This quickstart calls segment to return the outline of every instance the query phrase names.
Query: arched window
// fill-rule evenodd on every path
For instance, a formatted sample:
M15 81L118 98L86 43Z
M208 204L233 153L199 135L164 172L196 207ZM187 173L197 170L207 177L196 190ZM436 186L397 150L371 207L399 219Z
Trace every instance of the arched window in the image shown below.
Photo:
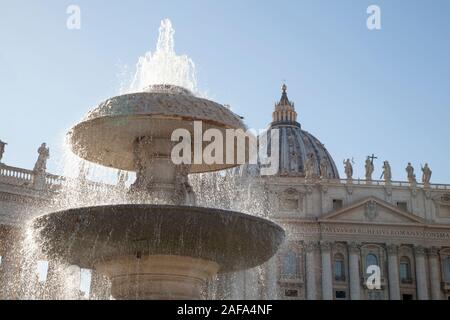
M450 258L448 255L444 260L444 272L445 282L450 282Z
M378 259L376 255L371 253L366 255L366 268L372 265L374 265L379 266L378 261Z
M400 258L400 279L402 283L407 283L411 282L412 277L411 276L411 267L410 260L408 257L404 256Z
M285 254L283 258L282 269L282 276L285 278L291 279L299 277L298 276L298 274L297 255L294 251L290 250Z
M344 257L342 254L338 253L339 254L335 254L334 259L333 267L334 271L335 280L338 281L345 281L345 272L344 261Z

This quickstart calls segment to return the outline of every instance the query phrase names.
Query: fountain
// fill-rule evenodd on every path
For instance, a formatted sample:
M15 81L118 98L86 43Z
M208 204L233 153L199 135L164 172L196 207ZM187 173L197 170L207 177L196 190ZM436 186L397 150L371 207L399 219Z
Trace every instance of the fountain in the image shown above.
M51 213L35 218L33 222L35 232L42 241L42 250L48 257L65 263L96 270L111 279L111 295L117 299L199 299L205 282L217 274L249 269L260 265L272 257L284 239L284 230L271 221L243 213L195 206L195 197L188 180L188 174L215 171L233 167L238 164L207 164L203 162L191 164L175 164L171 158L171 151L174 144L170 136L175 129L184 129L194 135L194 121L201 121L203 131L213 128L223 132L227 129L246 129L241 119L227 108L212 101L194 96L191 91L179 86L170 84L151 84L144 90L113 97L101 103L69 131L67 137L73 152L83 159L108 167L136 172L136 179L128 192L133 203L74 208Z

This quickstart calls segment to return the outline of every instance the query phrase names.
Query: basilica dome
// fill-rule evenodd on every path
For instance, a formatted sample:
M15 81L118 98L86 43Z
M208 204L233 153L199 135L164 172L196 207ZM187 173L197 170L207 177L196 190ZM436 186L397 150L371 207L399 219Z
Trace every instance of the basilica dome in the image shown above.
M315 137L310 133L302 129L301 125L297 120L297 114L295 110L294 103L290 101L287 96L287 87L283 84L281 99L275 105L275 109L272 115L272 122L267 130L274 129L279 129L279 140L280 144L279 151L279 165L278 176L306 176L308 164L312 172L312 177L321 177L329 179L339 179L339 174L337 168L333 159L323 144ZM246 164L236 169L236 174L242 176L255 176L259 175L259 165ZM270 145L270 138L269 141L268 150L272 149Z

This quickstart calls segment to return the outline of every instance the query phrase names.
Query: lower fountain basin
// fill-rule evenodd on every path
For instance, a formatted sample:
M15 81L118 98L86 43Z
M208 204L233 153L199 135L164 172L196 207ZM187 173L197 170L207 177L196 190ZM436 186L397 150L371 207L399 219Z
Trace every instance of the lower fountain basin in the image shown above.
M42 242L42 250L47 256L69 264L74 264L88 269L126 256L139 259L151 256L174 256L189 257L213 262L218 265L218 274L252 268L262 264L275 254L285 235L284 230L276 224L268 220L237 212L199 207L139 204L125 204L74 208L37 217L34 222L35 229Z

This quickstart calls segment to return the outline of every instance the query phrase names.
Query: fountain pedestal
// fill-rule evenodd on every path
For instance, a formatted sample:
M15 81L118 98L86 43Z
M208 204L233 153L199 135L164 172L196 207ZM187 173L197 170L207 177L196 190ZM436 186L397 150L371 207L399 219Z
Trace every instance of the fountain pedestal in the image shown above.
M202 290L207 280L216 275L220 267L216 262L184 256L162 255L140 257L130 256L117 258L111 261L99 263L95 265L95 269L108 276L111 280L111 294L117 299L183 299L194 300L201 299Z
M174 164L171 158L171 151L174 143L166 138L152 137L145 136L137 139L133 145L134 163L136 170L136 180L133 184L131 189L132 193L138 197L151 199L152 203L157 203L178 205L180 204L195 205L195 197L191 186L188 179L188 175L190 167L189 165L178 165Z

